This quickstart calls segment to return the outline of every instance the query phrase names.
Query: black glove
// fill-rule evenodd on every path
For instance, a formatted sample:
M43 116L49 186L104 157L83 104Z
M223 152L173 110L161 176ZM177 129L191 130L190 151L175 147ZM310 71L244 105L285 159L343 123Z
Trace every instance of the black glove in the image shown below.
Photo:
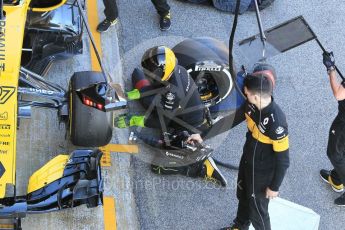
M325 66L327 70L327 71L334 70L335 68L335 60L333 54L333 52L329 52L325 51L323 54L323 63Z
M167 148L178 149L182 149L186 147L186 142L188 138L191 135L187 132L189 131L180 131L173 134L168 133L164 133L163 136L166 149Z

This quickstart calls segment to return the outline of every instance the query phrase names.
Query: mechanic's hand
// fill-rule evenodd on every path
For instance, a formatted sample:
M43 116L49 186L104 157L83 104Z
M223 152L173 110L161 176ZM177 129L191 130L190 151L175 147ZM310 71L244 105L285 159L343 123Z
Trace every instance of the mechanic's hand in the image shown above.
M333 52L329 52L325 51L323 54L323 63L327 69L327 71L333 70L335 67L335 61L334 57Z
M268 199L272 199L277 197L279 193L278 191L273 191L269 188L267 186L266 191L266 198Z
M133 89L132 91L126 92L126 95L129 100L135 100L140 99L140 91L137 89Z
M128 128L129 126L129 117L126 115L121 115L119 116L114 118L114 126L118 128Z
M145 116L131 116L129 123L130 126L145 127Z
M126 114L118 116L114 120L114 126L118 128L126 128L134 126L143 127L145 127L144 122L145 124L145 116L133 116Z
M201 144L203 141L202 136L201 138L200 134L193 134L189 136L187 140L187 143L190 144L194 144L195 142Z

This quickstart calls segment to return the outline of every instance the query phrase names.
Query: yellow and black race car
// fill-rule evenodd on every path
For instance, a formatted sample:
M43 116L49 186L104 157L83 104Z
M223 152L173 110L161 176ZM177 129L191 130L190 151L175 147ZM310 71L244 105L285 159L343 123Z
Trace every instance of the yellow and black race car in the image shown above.
M76 150L70 155L59 155L50 161L32 175L29 181L27 195L23 197L16 196L16 138L19 119L23 117L30 117L32 107L56 109L61 121L65 122L71 140L74 145L88 147L97 147L106 145L110 141L112 134L112 127L109 114L105 111L124 106L127 102L119 98L114 89L109 85L104 72L76 72L71 78L68 90L43 78L49 69L50 64L57 59L64 59L82 52L82 39L83 28L89 29L82 8L81 1L57 0L0 0L0 218L12 218L19 229L20 219L27 213L38 213L63 209L85 204L89 207L94 207L102 203L102 196L103 186L100 166L101 150ZM23 98L35 98L29 100ZM91 41L93 37L89 34Z

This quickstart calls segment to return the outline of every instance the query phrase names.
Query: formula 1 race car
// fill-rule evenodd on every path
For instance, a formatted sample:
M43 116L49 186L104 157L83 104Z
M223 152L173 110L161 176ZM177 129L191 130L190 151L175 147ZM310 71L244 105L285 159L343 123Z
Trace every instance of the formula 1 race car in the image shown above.
M0 218L12 219L15 228L20 228L20 219L27 213L39 213L70 208L85 204L89 207L94 207L102 203L103 182L100 165L101 151L91 149L76 150L70 155L58 155L31 176L26 196L16 196L16 137L20 119L31 117L31 107L55 109L61 122L65 122L70 139L74 145L88 147L98 147L108 144L112 136L112 125L110 115L107 111L125 106L126 102L123 98L119 98L115 90L109 85L105 73L88 71L74 73L70 80L69 86L67 90L56 84L47 81L44 76L48 71L52 61L59 59L65 59L82 52L83 44L82 39L83 29L88 27L82 8L81 1L57 0L0 0L0 138Z

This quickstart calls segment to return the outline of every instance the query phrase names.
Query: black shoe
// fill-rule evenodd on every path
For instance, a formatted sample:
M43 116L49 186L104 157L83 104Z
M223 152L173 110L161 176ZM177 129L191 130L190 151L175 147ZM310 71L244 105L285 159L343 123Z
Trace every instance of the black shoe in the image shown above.
M97 31L101 33L102 32L106 32L110 27L111 26L115 25L118 21L117 17L115 20L111 21L107 19L103 20L97 27Z
M331 185L331 188L336 192L342 192L344 191L344 187L343 185L338 179L331 176L332 170L328 170L322 169L320 171L320 176L323 181Z
M214 161L214 160L210 157L204 161L203 164L202 173L201 175L207 180L213 181L217 183L220 183L224 188L227 184L227 181L220 171L216 165Z
M342 195L334 200L334 204L336 204L338 206L345 206L345 193L342 194Z
M163 17L160 17L160 30L165 31L169 30L171 26L171 18L170 11L168 14Z
M248 221L244 224L242 225L236 222L236 220L234 220L234 222L228 227L222 228L219 230L249 230L250 224L252 224Z

